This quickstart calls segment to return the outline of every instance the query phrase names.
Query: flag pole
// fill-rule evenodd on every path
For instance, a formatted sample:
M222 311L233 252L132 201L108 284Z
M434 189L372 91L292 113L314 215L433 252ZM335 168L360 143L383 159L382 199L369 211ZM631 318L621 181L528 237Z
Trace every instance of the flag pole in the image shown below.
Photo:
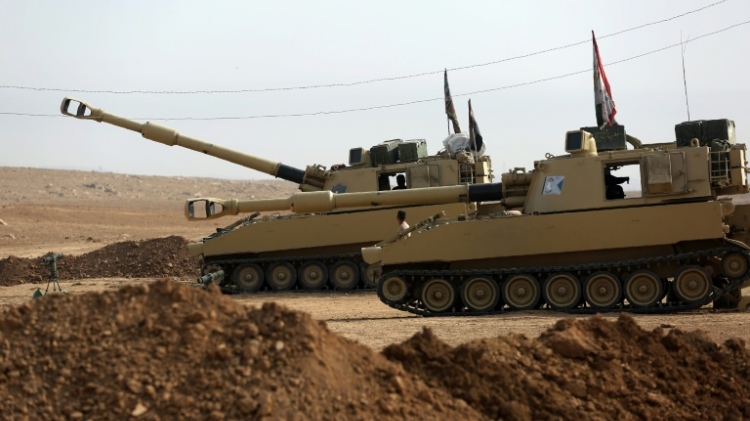
M476 138L475 127L476 123L474 119L472 106L471 105L471 99L469 99L468 104L470 120L470 139L473 145L474 155L476 158L479 152L477 149Z
M682 61L682 69L684 89L686 105L688 121L690 121L690 116L689 103L687 85L686 79L685 56L686 46L683 42L682 35L682 30L680 33L681 55ZM688 40L689 42L689 35Z

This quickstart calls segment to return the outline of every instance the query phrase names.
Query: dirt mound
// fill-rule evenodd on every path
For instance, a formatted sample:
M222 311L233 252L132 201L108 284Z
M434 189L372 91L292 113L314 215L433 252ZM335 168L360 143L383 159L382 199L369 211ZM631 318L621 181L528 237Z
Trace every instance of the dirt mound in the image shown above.
M101 294L51 295L0 314L0 419L242 419L369 419L562 420L737 420L750 418L750 356L743 341L734 338L719 346L699 332L643 330L626 314L613 323L598 317L562 320L535 340L517 335L475 341L456 347L447 346L426 329L400 345L390 345L381 354L329 332L324 324L274 304L247 309L213 289L209 292L172 282L161 281L151 284L140 284Z
M162 281L152 284L131 285L116 292L67 296L56 295L29 302L0 316L0 394L2 419L128 419L133 415L145 420L186 419L365 419L479 419L483 416L443 390L432 390L398 366L363 346L337 336L305 314L293 312L273 304L248 309L215 291L208 292L176 283Z
M110 244L100 249L78 256L66 256L57 262L59 280L117 277L135 278L168 276L183 277L196 277L200 270L199 260L191 256L186 247L187 241L184 237L170 236L170 237L139 241L127 241ZM22 283L36 283L47 282L49 275L49 267L40 264L40 258L34 259L17 258L12 256L6 259L0 259L0 286L16 285Z
M617 322L609 322L599 317L577 320L565 319L535 340L518 335L475 341L453 348L441 342L427 329L401 344L388 346L383 352L388 359L402 363L406 371L417 375L430 386L447 390L492 419L519 420L563 419L568 420L644 419L649 420L737 420L750 417L750 358L743 341L733 338L720 347L699 332L689 334L675 329L665 335L662 328L649 332L640 328L630 316L622 315Z

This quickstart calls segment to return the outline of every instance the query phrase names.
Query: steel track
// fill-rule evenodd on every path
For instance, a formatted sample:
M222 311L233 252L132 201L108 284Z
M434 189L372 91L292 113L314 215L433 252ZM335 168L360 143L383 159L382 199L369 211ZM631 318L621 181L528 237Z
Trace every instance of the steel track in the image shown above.
M726 246L699 251L629 260L574 265L529 267L519 268L480 270L397 270L386 273L381 276L380 281L392 276L398 276L406 279L420 277L447 277L498 276L502 277L519 274L569 272L589 272L603 270L613 271L619 268L625 268L629 270L646 269L653 265L685 261L693 261L700 258L720 255L731 252L737 252L743 254L750 262L750 253L745 249L735 246ZM641 308L621 304L610 309L602 310L586 307L585 303L580 307L563 311L546 308L550 311L571 314L593 314L603 312L625 312L643 314L656 314L671 313L699 308L719 298L724 294L737 288L750 278L750 272L739 279L732 281L723 288L714 287L710 294L703 300L689 304L678 302L658 303L655 307ZM426 317L458 317L500 314L514 311L503 308L498 310L479 312L465 310L439 313L430 312L417 300L404 304L391 303L383 295L379 288L377 292L381 301L393 308Z
M203 274L209 266L234 267L243 264L253 263L254 264L271 264L281 262L296 262L317 260L323 262L334 260L334 262L349 259L353 259L358 268L361 261L361 253L342 253L337 254L301 256L278 258L254 258L213 260L205 263L202 268ZM288 290L280 291L273 290L265 284L258 292L248 292L238 288L234 284L231 280L231 274L225 278L229 281L224 283L220 286L223 293L228 294L253 294L259 292L324 292L337 291L348 292L368 290L374 290L375 286L368 286L360 276L360 280L355 288L344 290L339 290L327 282L325 287L313 290L303 288L296 283L294 287Z

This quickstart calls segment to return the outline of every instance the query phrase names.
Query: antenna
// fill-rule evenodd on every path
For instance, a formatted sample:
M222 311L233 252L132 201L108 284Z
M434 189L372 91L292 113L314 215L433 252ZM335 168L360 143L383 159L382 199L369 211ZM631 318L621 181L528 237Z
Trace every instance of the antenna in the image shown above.
M682 36L682 30L680 34L681 53L682 63L682 68L683 80L684 90L686 105L688 121L690 121L690 114L688 94L686 78L685 59L685 52L688 44L683 43ZM689 35L688 40L689 42Z

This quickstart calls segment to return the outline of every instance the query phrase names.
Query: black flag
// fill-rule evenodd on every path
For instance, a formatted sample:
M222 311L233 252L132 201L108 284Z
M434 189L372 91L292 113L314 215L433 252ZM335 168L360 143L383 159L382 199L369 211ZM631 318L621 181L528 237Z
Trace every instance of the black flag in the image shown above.
M447 75L447 68L444 74L444 85L445 105L445 109L448 119L452 122L454 133L459 133L461 132L456 113L452 99L449 87Z
M469 128L471 145L471 149L477 152L482 149L483 142L483 138L480 131L475 118L471 104L471 100L468 101L469 113L469 122L470 126Z

